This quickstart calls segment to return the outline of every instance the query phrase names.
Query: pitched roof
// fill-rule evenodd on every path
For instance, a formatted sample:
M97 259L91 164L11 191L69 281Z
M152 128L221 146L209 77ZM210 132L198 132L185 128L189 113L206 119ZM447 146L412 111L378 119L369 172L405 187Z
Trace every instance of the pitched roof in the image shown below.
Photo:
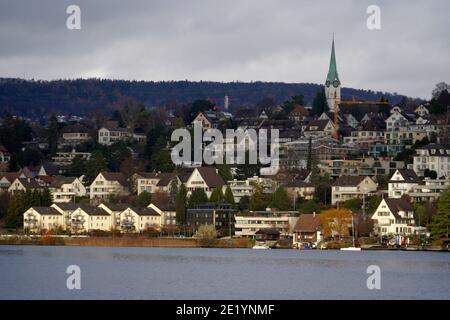
M41 187L38 182L35 179L19 178L18 179L23 186L27 189L34 189L41 188Z
M199 172L208 187L213 188L217 187L221 187L226 184L225 183L220 175L217 173L216 168L212 167L198 167L200 168L196 168Z
M157 186L167 186L171 183L172 179L176 176L174 173L160 173L159 177L160 179L157 184Z
M400 173L404 180L404 182L410 183L414 183L418 181L419 181L419 177L417 175L414 170L410 169L398 169L396 170ZM393 182L397 180L392 180L392 175L391 178L389 181L390 183L391 181Z
M122 203L101 203L105 206L109 209L109 210L117 212L121 212L128 208L129 206L128 204Z
M391 212L397 219L401 218L399 214L397 213L400 211L412 211L413 209L411 203L402 198L385 198L384 200L389 208Z
M74 182L77 178L78 177L70 177L60 176L56 176L51 183L50 187L53 188L59 188L63 185L66 184L70 184Z
M152 201L151 205L152 204L156 207L160 209L162 211L168 212L168 211L172 212L176 210L174 205L168 202L160 202Z
M80 207L80 204L76 203L54 203L53 205L58 207L59 208L64 211L73 211Z
M121 185L126 186L126 179L122 173L118 172L101 172L102 176L108 181L118 181Z
M327 125L330 121L331 120L313 120L309 122L305 129L305 131L323 131Z
M160 216L160 214L153 209L151 208L145 207L147 208L140 208L129 206L128 208L134 212L139 215L146 216Z
M289 114L291 116L299 114L300 115L308 115L309 113L304 106L300 105L296 105L293 109Z
M42 215L61 215L61 213L54 208L52 207L30 207L37 212Z
M301 214L295 226L294 227L294 231L305 232L314 232L318 231L321 227L322 225L320 219L318 215L310 214Z
M335 186L356 186L360 184L366 177L367 176L341 176L337 178L332 185Z
M20 177L21 173L22 172L6 172L4 173L0 173L0 179L4 177L11 183L15 180Z
M80 204L78 207L89 215L96 216L109 216L110 214L108 212L101 208L96 207L92 207L87 205Z

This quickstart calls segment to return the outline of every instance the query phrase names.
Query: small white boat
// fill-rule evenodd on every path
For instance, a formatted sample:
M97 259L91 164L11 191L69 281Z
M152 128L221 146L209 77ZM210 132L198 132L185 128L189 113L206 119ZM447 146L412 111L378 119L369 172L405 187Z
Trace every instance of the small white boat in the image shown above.
M254 249L270 249L270 247L266 244L256 244L251 248Z
M344 251L361 251L361 248L357 247L348 247L346 248L342 248L339 250Z

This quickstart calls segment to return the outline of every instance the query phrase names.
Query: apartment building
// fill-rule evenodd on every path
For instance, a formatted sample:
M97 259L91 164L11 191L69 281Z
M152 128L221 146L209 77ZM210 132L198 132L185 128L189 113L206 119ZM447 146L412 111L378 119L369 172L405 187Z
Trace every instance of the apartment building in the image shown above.
M90 199L107 200L114 196L120 196L129 195L129 192L126 179L122 173L112 172L100 172L90 186Z
M377 190L377 184L370 177L366 176L341 176L335 180L332 186L332 205L335 205L339 202L344 202L348 200L357 198L361 198L375 194Z

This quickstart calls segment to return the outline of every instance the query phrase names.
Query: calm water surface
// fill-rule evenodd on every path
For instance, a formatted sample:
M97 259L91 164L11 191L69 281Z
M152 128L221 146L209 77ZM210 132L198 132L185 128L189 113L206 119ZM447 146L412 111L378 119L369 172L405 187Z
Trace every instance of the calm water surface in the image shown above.
M230 249L206 249L87 247L0 246L0 299L450 299L450 254L429 252L399 252L370 251L356 252ZM78 265L81 269L81 290L68 290L66 286L66 270L69 265ZM378 265L381 269L381 290L368 290L366 284L368 276L365 271L369 265Z

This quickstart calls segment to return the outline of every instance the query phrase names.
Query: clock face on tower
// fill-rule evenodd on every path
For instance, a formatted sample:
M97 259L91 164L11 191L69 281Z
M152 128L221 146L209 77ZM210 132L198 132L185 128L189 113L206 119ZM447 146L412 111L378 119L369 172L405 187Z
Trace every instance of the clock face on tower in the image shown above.
M325 84L326 84L327 88L328 87L330 86L330 82L328 79Z
M338 87L339 85L339 83L336 79L334 82L333 80L333 85L334 87Z

